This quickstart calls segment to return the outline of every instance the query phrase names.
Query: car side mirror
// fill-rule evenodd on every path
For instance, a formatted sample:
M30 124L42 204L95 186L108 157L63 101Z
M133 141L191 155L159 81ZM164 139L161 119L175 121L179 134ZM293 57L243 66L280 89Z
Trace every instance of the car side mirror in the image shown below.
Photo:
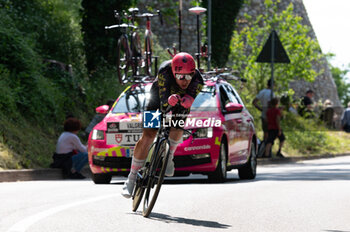
M231 103L227 103L225 106L226 111L229 113L238 113L242 112L243 108L243 106L242 105L238 103L234 103L230 102Z
M101 106L100 106L96 108L96 112L102 114L107 114L109 111L109 106L107 105L103 105Z

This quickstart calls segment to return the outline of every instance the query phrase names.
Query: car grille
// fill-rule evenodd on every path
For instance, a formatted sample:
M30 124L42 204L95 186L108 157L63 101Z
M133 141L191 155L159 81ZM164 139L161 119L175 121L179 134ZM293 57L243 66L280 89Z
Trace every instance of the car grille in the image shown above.
M93 164L99 166L113 168L130 168L131 164L131 158L125 157L105 157L104 161L93 159ZM186 155L187 156L175 156L174 159L175 167L179 168L184 167L186 167L198 165L209 163L211 163L211 159L210 157L199 159L194 159L190 156Z
M104 161L93 159L93 164L99 166L113 168L130 168L131 164L131 158L127 157L105 157Z
M198 165L209 163L211 163L211 159L210 157L199 159L194 159L190 156L186 155L187 156L175 156L174 159L175 167L179 168L182 167L186 167Z

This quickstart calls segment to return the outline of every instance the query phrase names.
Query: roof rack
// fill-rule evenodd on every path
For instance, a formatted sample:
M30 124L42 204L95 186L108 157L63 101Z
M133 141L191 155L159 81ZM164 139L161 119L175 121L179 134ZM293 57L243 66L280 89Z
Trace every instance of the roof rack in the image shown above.
M217 69L205 72L202 73L203 76L205 81L208 80L216 82L223 81L229 81L231 80L236 81L247 82L247 80L238 76L239 72L237 70L233 70L230 68L219 68L221 69Z
M122 84L124 85L125 84L130 84L128 83L132 84L145 83L150 83L154 81L156 77L152 76L136 75L135 76L131 76L127 79L124 80Z

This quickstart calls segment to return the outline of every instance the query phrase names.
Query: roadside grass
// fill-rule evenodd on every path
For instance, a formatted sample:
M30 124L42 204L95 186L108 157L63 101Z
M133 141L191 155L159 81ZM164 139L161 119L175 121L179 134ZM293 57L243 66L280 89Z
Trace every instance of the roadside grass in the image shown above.
M53 128L48 128L45 132L40 125L34 125L28 122L24 119L20 117L15 119L6 117L5 115L1 115L0 120L0 168L3 169L36 168L48 167L52 159L52 153L54 152L57 136Z
M320 121L316 119L306 119L289 113L284 116L282 123L282 128L286 138L285 143L282 149L283 154L288 157L314 156L335 155L350 153L350 134L334 129L329 129ZM262 139L263 135L261 127L260 119L256 124L258 132L258 137ZM273 154L277 153L279 142L277 138L273 147Z

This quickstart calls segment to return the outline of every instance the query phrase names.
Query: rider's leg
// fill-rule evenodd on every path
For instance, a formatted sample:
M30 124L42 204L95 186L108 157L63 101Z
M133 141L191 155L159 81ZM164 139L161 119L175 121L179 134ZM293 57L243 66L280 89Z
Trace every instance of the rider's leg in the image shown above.
M138 142L136 143L134 151L134 155L132 159L131 168L127 181L124 184L122 192L122 195L127 198L130 198L133 190L138 170L143 167L149 149L154 140L155 137L158 131L154 129L144 128L142 136Z
M167 166L165 174L167 176L173 176L174 174L174 163L173 161L174 153L179 143L180 144L182 142L183 130L174 128L171 128L169 136L169 141L170 145L169 152L169 157Z

